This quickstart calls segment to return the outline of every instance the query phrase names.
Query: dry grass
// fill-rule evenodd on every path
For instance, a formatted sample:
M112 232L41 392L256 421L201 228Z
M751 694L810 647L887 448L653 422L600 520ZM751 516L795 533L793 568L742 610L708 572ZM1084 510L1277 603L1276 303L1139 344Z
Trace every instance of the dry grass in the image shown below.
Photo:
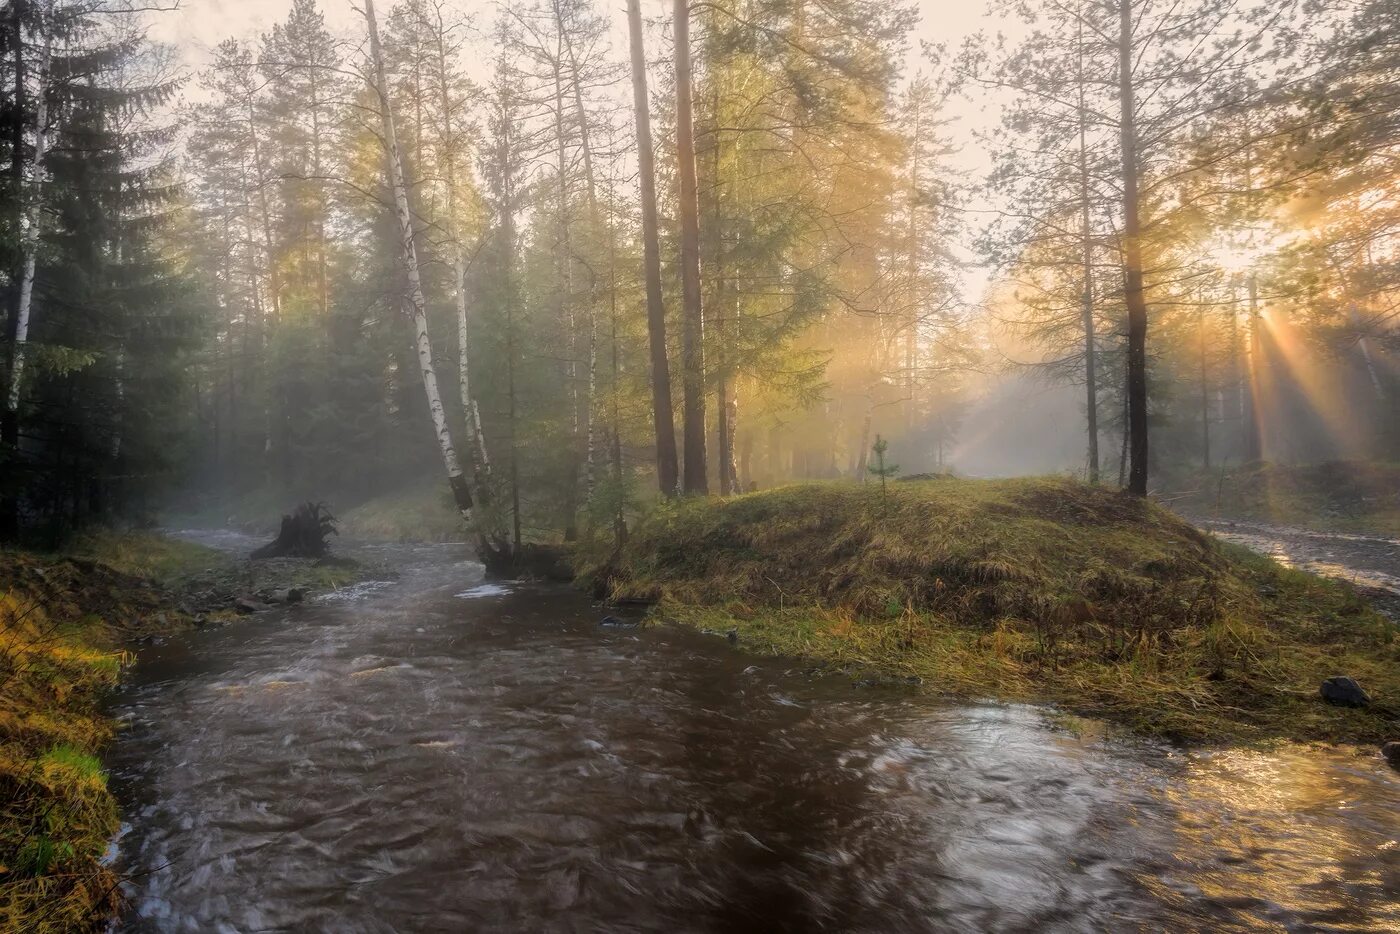
M187 620L151 582L85 559L37 557L17 552L0 552L0 931L65 932L101 929L115 912L119 898L116 876L99 861L117 827L117 813L98 755L112 735L112 724L101 711L102 696L115 684L128 657L120 647L125 638L136 633L180 628Z
M926 687L953 693L1057 702L1078 712L1109 716L1147 733L1194 740L1260 738L1380 740L1396 729L1390 704L1400 702L1400 646L1395 626L1375 614L1347 587L1282 568L1242 550L1222 545L1156 505L1066 480L975 481L940 479L891 485L887 500L875 489L844 485L800 485L725 500L689 500L658 510L637 528L621 555L580 556L583 573L603 579L614 598L658 600L660 615L704 628L738 629L743 643L768 651L807 656L850 668L921 678ZM1315 693L1323 677L1351 673L1382 702L1367 712L1324 706Z

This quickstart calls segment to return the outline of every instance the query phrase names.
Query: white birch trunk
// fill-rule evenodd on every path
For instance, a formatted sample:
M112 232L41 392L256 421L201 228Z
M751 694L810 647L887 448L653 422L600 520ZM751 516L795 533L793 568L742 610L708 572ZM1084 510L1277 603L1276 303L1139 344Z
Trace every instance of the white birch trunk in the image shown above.
M30 189L30 202L26 209L26 225L22 237L23 262L14 341L14 360L10 375L7 400L8 411L18 412L25 359L24 354L31 315L33 288L35 280L39 227L42 210L43 182L43 164L48 142L48 119L47 90L52 50L51 20L54 0L46 0L40 15L40 29L44 36L40 63L36 78L35 103L36 122L33 173Z
M394 198L401 253L408 275L408 296L414 323L416 346L423 382L436 437L456 504L464 519L470 521L472 501L452 439L438 387L427 327L425 300L421 282L402 161L395 133L393 116L386 81L373 0L366 0L365 11L369 35L375 90L379 100L383 124L384 142L389 165L390 183Z
M455 141L453 133L451 103L447 79L448 65L442 25L439 21L436 37L438 60L439 93L443 129L440 144L445 173L448 233L454 252L454 284L458 328L459 372L459 387L464 419L469 435L469 449L473 452L477 471L476 481L480 484L490 476L490 463L484 439L478 406L470 391L470 379L468 315L465 279L466 273L466 259L461 238L457 212ZM478 496L484 492L479 485Z

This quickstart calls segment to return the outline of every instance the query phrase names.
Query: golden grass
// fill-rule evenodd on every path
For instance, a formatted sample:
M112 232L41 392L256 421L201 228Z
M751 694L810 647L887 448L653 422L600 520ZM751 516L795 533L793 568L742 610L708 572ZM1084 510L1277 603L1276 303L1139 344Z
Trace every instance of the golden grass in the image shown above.
M1349 588L1294 571L1217 541L1151 503L1063 479L996 481L938 479L890 485L887 499L875 488L833 484L798 485L724 500L691 499L660 508L639 525L619 555L596 550L578 557L583 575L602 580L613 598L657 600L659 616L713 630L737 629L742 643L763 651L808 656L856 671L919 677L928 690L1058 703L1071 710L1117 719L1142 732L1192 740L1290 738L1370 741L1391 738L1400 686L1400 643L1395 626L1369 609ZM1370 711L1352 711L1326 706L1316 696L1321 679L1341 672L1355 676L1379 701Z
M165 594L148 581L85 559L46 557L0 551L0 931L67 932L102 929L118 907L117 877L99 861L117 827L117 810L98 756L113 734L113 725L101 710L102 698L115 685L128 658L121 646L123 638L142 632L176 629L187 622ZM131 566L169 566L172 552L163 548L139 559L130 545Z

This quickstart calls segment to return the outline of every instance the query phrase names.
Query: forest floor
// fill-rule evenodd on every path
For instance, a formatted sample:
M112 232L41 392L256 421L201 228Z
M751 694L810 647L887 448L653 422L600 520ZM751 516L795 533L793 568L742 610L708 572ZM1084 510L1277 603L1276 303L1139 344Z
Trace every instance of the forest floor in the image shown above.
M219 623L236 616L235 600L246 599L245 611L290 589L328 590L360 578L365 571L352 563L321 564L292 559L252 562L212 548L145 533L102 533L82 538L63 556L0 550L0 931L61 932L102 929L119 906L118 878L103 862L119 818L100 757L116 727L103 710L103 701L131 660L128 645L193 626Z
M804 484L722 500L688 500L660 508L638 525L619 554L602 547L578 554L579 570L615 600L654 602L653 616L728 635L755 651L806 657L847 670L861 683L891 679L957 695L1052 703L1068 711L1114 720L1142 733L1189 741L1305 740L1375 742L1400 738L1400 632L1349 585L1287 568L1240 547L1221 542L1153 503L1064 479L991 481L944 478L878 485ZM1319 698L1319 683L1339 673L1355 677L1375 699L1365 710L1330 706Z
M1290 466L1264 463L1199 471L1171 480L1160 501L1190 517L1209 519L1241 519L1316 530L1400 536L1400 464L1356 461L1338 461L1319 464Z

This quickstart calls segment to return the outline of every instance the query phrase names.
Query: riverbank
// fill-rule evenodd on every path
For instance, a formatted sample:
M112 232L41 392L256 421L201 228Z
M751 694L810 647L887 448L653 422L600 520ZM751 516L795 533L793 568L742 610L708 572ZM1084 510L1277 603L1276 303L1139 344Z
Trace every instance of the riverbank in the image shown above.
M41 556L0 551L0 577L5 583L0 605L0 792L4 805L0 820L0 930L58 932L88 930L102 925L118 908L117 878L101 861L117 825L117 804L108 789L100 754L114 734L114 725L102 710L103 698L116 684L129 657L124 646L134 639L180 630L193 622L171 594L150 581L86 558ZM171 560L179 549L169 548L163 560Z
M850 671L855 678L917 681L925 690L1056 704L1069 711L1110 719L1142 733L1190 741L1317 740L1373 743L1397 738L1396 706L1400 706L1400 642L1396 629L1347 586L1279 566L1246 550L1217 541L1157 505L1067 480L974 481L947 478L890 484L886 495L875 485L799 485L723 500L687 500L659 509L639 525L619 554L580 555L580 570L613 600L654 602L654 616L728 635L754 651L804 656ZM1366 710L1330 706L1318 697L1319 682L1338 673L1355 677L1376 699Z
M361 578L366 570L355 562L322 564L291 559L252 562L224 551L153 534L100 532L76 541L69 555L48 555L0 550L0 803L0 931L69 932L102 928L119 908L118 879L103 860L117 827L117 805L108 787L101 756L116 731L102 704L130 661L128 645L200 625L219 624L274 600L329 590Z
M1245 520L1324 531L1400 536L1400 464L1356 461L1339 461L1308 465L1283 465L1262 463L1197 472L1170 480L1161 501L1192 518Z

